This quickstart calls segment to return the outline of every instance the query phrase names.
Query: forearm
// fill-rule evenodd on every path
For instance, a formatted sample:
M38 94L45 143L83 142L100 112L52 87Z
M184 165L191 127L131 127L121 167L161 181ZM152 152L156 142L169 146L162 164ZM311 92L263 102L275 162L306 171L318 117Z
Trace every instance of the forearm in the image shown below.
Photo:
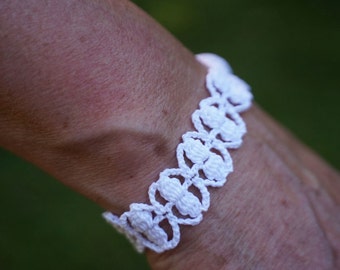
M172 158L167 154L172 153L184 128L178 123L182 114L189 115L204 94L203 90L204 68L195 61L194 56L149 17L127 1L49 1L9 1L2 5L2 23L1 52L5 57L1 63L0 102L1 106L0 125L0 142L2 146L33 162L76 190L96 200L102 205L112 210L126 200L125 208L134 196L136 182L146 189L150 182L139 180L145 178L156 179L158 169L168 165ZM144 199L144 194L136 198ZM125 185L128 178L130 185Z
M177 80L182 88L193 88L198 74L203 75L203 68L197 65L192 54L153 21L130 3L123 1L102 2L82 1L24 1L10 1L2 6L2 33L1 52L3 57L1 64L1 129L10 131L16 129L21 132L25 132L43 143L51 145L94 136L97 130L127 129L137 124L131 115L137 113L140 118L146 120L136 128L148 130L156 122L160 125L159 117L163 120L174 121L175 114L168 113L168 109L180 109L182 104L168 104L177 102L175 89L179 87ZM26 140L31 136L8 136L1 132L1 143L9 145ZM189 99L192 91L182 91L183 99Z

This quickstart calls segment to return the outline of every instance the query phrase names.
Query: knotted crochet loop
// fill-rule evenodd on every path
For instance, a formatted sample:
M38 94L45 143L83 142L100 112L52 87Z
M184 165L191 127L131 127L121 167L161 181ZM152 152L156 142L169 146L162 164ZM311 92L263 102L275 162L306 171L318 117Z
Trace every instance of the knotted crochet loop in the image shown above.
M167 169L160 173L159 179L151 185L148 192L150 204L134 203L130 205L130 210L124 213L119 217L109 212L103 213L103 217L119 231L125 234L140 253L147 247L158 253L174 248L178 245L180 238L180 225L196 225L202 220L203 212L208 210L210 203L210 196L207 187L221 187L227 180L227 175L233 171L232 160L227 149L234 149L240 147L243 136L246 132L246 125L239 114L251 106L252 95L249 87L243 80L232 74L231 68L224 59L215 54L198 54L195 58L209 69L206 78L206 86L211 96L201 101L197 110L192 114L192 121L196 131L189 131L182 136L182 141L178 146L176 152L178 168Z

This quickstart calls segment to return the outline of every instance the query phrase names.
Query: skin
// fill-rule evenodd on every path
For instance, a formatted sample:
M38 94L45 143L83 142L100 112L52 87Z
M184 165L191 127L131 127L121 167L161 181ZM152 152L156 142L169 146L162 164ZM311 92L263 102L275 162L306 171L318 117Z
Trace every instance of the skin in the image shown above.
M128 1L80 1L4 0L0 5L0 145L35 164L59 180L103 207L117 214L124 212L131 202L147 202L147 188L163 169L176 166L175 150L182 134L191 129L190 116L201 99L208 95L204 85L206 69L195 60L193 54L148 16ZM234 171L223 188L211 189L211 206L200 225L192 227L182 227L182 241L176 249L160 254L145 252L152 269L295 269L335 269L340 267L340 175L264 113L256 104L243 115L249 129L241 148L231 152L234 163Z

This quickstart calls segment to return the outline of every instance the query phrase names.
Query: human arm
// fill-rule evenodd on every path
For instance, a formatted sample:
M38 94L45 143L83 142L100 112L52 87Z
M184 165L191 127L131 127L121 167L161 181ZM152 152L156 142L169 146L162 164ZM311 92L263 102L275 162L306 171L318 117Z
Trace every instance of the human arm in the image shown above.
M61 2L46 6L40 5L39 1L28 1L26 6L14 7L19 12L23 12L22 21L4 19L9 23L7 41L1 45L8 56L1 67L6 75L1 83L2 91L1 141L3 146L43 168L58 179L111 211L118 212L126 209L129 203L145 201L148 186L155 180L162 169L174 165L175 148L182 133L191 129L190 114L205 95L204 82L205 69L195 61L193 55L150 19L127 2ZM203 252L201 245L195 246L198 241L188 241L192 237L210 244L212 235L225 234L223 243L212 249L206 246L205 259L216 261L216 257L221 259L220 264L253 263L254 257L247 259L238 252L251 253L268 266L268 260L285 260L289 250L278 247L290 241L295 246L297 238L283 239L293 231L300 235L305 227L319 231L311 212L301 215L304 209L311 209L301 189L297 188L305 177L291 161L297 156L294 152L299 149L290 137L281 141L274 138L286 133L279 128L274 132L269 120L261 113L251 109L245 116L249 131L242 148L232 154L235 161L235 171L224 188L213 192L211 207L200 226L183 228L182 250L193 242L193 250ZM298 196L294 209L290 211L290 227L274 233L280 241L274 245L281 251L280 258L274 258L265 253L261 254L261 247L251 244L255 236L259 238L258 245L264 246L268 241L259 228L266 224L276 227L275 209L284 216L289 211L279 207L280 188L276 185L278 179L282 179L283 187L293 185L291 194ZM308 165L300 166L315 175L318 171L317 179L329 174L324 183L331 182L339 176L320 161L309 161ZM328 257L330 251L320 230L308 244L325 243L319 250L307 250L304 258L314 258L313 252L326 251L321 255ZM171 254L171 263L188 263L187 258L178 246ZM246 210L243 197L252 203L247 209L252 213L241 213L236 219L228 218L226 211ZM250 214L260 213L265 200L278 203L269 209L267 216ZM338 199L334 196L323 194L333 203L326 212L334 211ZM154 259L155 255L149 253L151 265L160 264L167 255ZM312 155L305 148L301 153L303 162ZM202 253L189 256L199 264L202 260ZM217 220L218 228L211 230L209 220ZM328 191L336 190L338 182L334 181ZM259 170L266 165L273 170L271 174L266 170ZM254 226L255 234L248 226L256 221L258 226ZM265 192L254 188L267 184ZM29 18L35 4L35 18ZM223 230L224 223L232 230ZM22 32L10 27L22 27ZM222 211L213 209L225 205ZM239 230L239 234L227 234ZM256 205L259 194L263 195ZM338 224L335 220L327 224ZM237 187L245 189L233 191ZM289 179L296 184L289 184ZM300 218L292 222L295 217Z

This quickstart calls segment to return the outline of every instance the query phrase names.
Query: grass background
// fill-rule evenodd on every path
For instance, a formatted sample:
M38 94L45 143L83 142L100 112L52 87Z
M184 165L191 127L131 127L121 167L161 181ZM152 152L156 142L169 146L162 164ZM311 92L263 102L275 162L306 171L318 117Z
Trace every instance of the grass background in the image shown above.
M256 101L272 115L282 123L335 167L340 170L340 158L338 154L340 147L340 105L340 74L340 0L289 0L283 1L261 0L200 0L136 0L135 3L139 5L168 29L195 53L207 51L218 53L230 62L236 74L243 78L252 86ZM0 269L8 270L17 269L58 269L69 270L80 269L84 270L109 269L149 269L143 256L136 254L124 238L112 230L100 217L101 209L88 200L73 192L33 166L0 149Z

